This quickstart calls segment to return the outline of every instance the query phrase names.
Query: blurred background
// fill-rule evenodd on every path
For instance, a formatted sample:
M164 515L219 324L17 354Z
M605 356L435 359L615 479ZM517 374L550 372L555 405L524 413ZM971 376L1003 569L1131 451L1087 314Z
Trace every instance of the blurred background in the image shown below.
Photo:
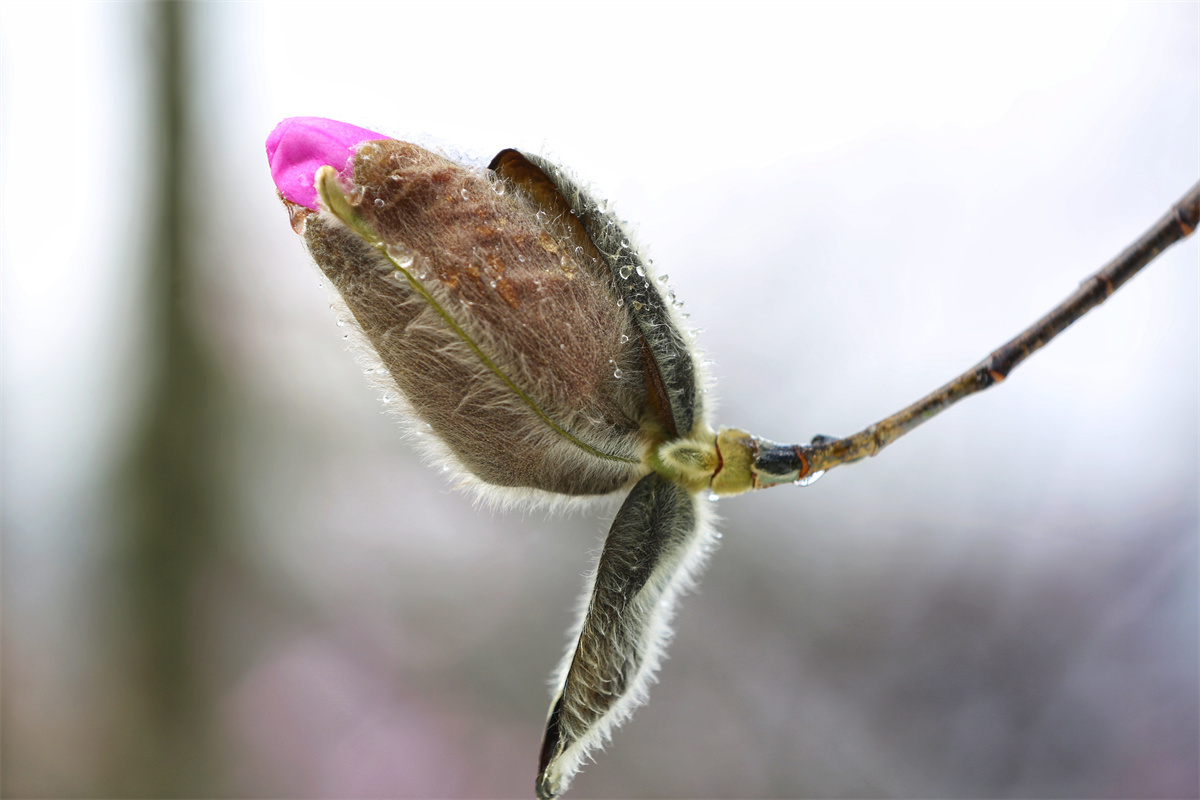
M575 169L628 218L704 333L723 423L783 442L854 432L946 382L1034 320L1160 217L1200 175L1200 6L1195 3L964 5L141 3L7 3L0 6L0 259L2 263L3 648L0 792L9 797L531 797L551 671L614 503L564 517L479 511L405 444L347 351L320 280L274 195L262 143L283 116L330 116L483 161L505 146L538 151ZM720 501L724 544L678 617L676 640L649 702L574 783L573 797L1196 797L1200 746L1198 642L1198 245L1185 242L994 389L964 402L872 460L836 470L817 483Z

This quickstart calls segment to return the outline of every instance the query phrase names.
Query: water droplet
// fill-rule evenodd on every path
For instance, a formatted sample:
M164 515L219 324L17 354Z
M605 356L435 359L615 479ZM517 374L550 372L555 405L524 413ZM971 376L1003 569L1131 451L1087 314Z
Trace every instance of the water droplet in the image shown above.
M414 259L414 255L412 251L406 247L394 244L386 246L386 253L395 263L399 268L406 269L412 266Z
M470 200L470 192L465 187L460 190L460 194L463 200Z
M629 249L631 245L629 239L623 239L620 245L622 249Z
M627 265L620 267L618 274L622 280L629 279L631 272L631 268Z
M566 347L565 343L560 343L560 350L564 350L565 352Z
M622 344L626 343L630 340L629 336L625 334L621 334L619 341Z
M377 208L383 208L386 202L381 198L376 198L374 201L374 206Z
M349 334L343 334L343 336L341 338L344 340L348 340L349 338Z
M492 188L494 192L498 195L503 195L505 192L505 185L501 181L497 181L492 184Z
M295 233L302 236L305 234L307 226L307 218L310 212L306 207L294 206L289 205L289 221L292 228Z
M402 180L402 176L398 173L394 173L389 176L389 180L393 182L398 182Z
M661 274L656 280L661 284L666 284L669 278L668 274Z
M624 373L620 368L614 370L613 376L618 379L624 378Z
M719 500L720 496L715 492L710 491L707 496L707 500L711 502L715 502Z
M497 284L497 280L492 280L490 281L489 282L489 286L492 288L496 288Z
M638 266L636 269L637 276L645 278L646 274L644 267Z
M624 300L622 298L618 298L617 302L617 306L621 308L624 304Z
M809 486L813 484L825 474L825 470L819 470L802 479L795 481L796 485L803 486Z
M346 193L347 200L351 206L357 206L361 204L365 194L365 188L360 186L356 186Z

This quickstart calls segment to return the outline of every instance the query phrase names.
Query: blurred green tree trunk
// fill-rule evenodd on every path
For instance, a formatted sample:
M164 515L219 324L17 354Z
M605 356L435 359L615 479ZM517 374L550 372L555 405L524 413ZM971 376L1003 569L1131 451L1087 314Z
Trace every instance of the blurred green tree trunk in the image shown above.
M147 53L150 62L151 118L158 148L151 163L154 194L147 206L151 235L146 272L145 360L141 374L146 391L120 493L120 578L125 581L127 653L131 694L140 699L126 753L115 754L109 790L116 796L210 796L219 793L208 717L213 704L205 692L202 579L213 565L230 498L219 471L222 434L228 427L222 381L210 360L197 319L196 287L199 264L192 236L198 207L189 170L189 139L197 134L189 116L191 94L188 52L188 22L196 7L183 2L158 2L148 8L152 34Z

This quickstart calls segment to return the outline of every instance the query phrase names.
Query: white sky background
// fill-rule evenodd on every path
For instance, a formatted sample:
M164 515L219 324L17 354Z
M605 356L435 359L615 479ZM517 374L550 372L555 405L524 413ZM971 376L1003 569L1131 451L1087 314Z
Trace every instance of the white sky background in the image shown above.
M208 319L225 358L260 394L345 438L349 463L374 439L386 440L370 468L408 458L346 357L323 294L274 197L261 143L281 117L324 115L486 159L510 145L545 153L569 166L615 202L703 329L721 404L717 421L781 441L852 432L904 406L980 359L1057 302L1158 218L1200 175L1200 5L1176 4L709 5L233 3L204 6L197 31L200 125L195 196L214 215L202 237L220 270L205 278ZM1185 597L1154 620L1188 630L1185 646L1195 648L1194 612L1197 502L1197 243L1175 249L994 390L966 401L869 462L839 469L814 486L721 502L726 540L690 617L685 605L675 657L682 664L708 623L721 631L721 602L740 580L828 585L832 607L838 586L922 564L897 606L953 575L1001 562L1014 586L1050 583L1145 556L1149 578L1101 595L1138 622L1138 597L1169 589ZM0 233L6 599L32 605L63 594L81 554L99 546L87 511L131 413L126 389L137 389L137 285L146 187L142 47L135 5L6 3L0 11ZM385 550L396 562L482 547L471 532L527 525L471 511L437 476L406 467L392 507L445 535L396 540L389 524L317 523L297 540L264 533L262 547L301 583L330 566L320 558L335 530L340 558ZM579 780L580 791L640 794L639 737L660 739L678 726L668 681L687 687L690 673L672 661L650 705ZM788 790L720 765L721 751L679 741L664 759L692 754L691 782L663 784L677 796L721 790L724 774L748 795ZM589 514L570 522L559 568L573 581L601 523ZM892 751L891 795L946 790ZM362 507L351 479L320 496L330 509ZM847 785L809 770L818 792L837 794ZM733 712L767 718L780 697ZM540 602L567 605L575 589ZM14 562L27 577L6 580Z

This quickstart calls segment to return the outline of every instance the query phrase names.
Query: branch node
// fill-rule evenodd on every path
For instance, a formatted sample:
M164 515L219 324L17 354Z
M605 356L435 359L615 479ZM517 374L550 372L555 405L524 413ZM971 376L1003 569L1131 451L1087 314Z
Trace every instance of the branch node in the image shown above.
M1198 220L1187 218L1184 213L1184 206L1181 204L1174 209L1174 219L1178 222L1185 237L1191 235L1194 231Z

